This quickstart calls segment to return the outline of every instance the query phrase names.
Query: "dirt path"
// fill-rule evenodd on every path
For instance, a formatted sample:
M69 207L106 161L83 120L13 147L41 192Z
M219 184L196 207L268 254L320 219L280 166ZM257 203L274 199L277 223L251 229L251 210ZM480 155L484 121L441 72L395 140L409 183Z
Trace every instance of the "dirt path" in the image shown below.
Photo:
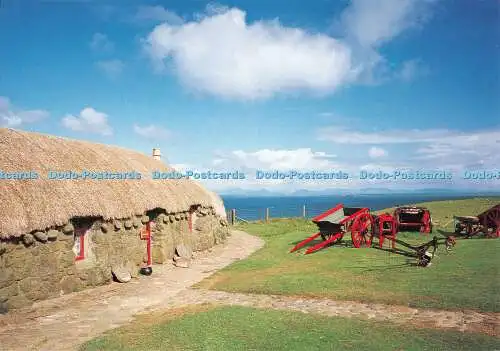
M331 316L354 317L379 321L389 321L396 324L411 325L415 327L450 329L461 331L474 332L497 336L500 336L500 313L481 313L474 311L452 311L429 309L419 309L403 306L368 303L362 303L354 301L337 301L326 299L303 298L273 295L232 293L210 290L187 289L181 296L177 296L169 303L169 307L174 308L183 304L190 305L204 303L213 303L225 305L232 305L281 310L287 310Z
M169 264L153 266L153 276L133 280L126 284L115 283L36 303L31 308L20 310L4 315L0 315L0 350L74 350L80 344L97 336L110 329L131 322L135 314L165 307L173 297L181 298L187 288L209 276L218 270L237 260L243 259L263 246L264 242L259 238L240 231L233 231L225 244L213 248L211 252L201 253L193 260L192 266L188 269L175 267Z
M500 336L500 313L480 313L472 311L449 311L416 309L403 306L394 306L344 301L338 301L279 296L231 293L217 291L190 289L189 287L236 260L242 259L263 246L263 240L245 233L235 231L227 243L197 257L189 269L177 268L169 265L155 266L152 277L143 277L126 284L116 283L38 303L31 308L0 317L0 350L73 350L82 343L95 337L112 328L131 322L135 314L207 302L229 305L251 306L261 308L282 309L333 316L355 317L413 325L419 327L441 328L484 333Z

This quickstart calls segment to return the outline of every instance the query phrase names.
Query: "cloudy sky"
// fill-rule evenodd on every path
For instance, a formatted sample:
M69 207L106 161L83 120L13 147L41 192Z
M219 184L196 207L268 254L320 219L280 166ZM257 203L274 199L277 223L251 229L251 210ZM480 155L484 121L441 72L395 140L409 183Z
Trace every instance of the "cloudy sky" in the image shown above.
M396 169L462 171L500 168L500 40L498 1L393 0L309 1L296 0L204 2L199 0L140 1L72 0L3 0L0 10L0 126L41 132L127 147L149 154L152 147L160 147L165 161L181 168L223 170L244 170L250 178L254 178L255 169L279 170L340 170L348 172L355 178L361 169L390 171ZM208 186L221 191L228 188L311 189L372 186L355 179L344 182L264 182L249 178L244 182L209 182ZM456 178L445 184L429 182L392 182L381 185L392 187L498 187L500 181L472 182Z

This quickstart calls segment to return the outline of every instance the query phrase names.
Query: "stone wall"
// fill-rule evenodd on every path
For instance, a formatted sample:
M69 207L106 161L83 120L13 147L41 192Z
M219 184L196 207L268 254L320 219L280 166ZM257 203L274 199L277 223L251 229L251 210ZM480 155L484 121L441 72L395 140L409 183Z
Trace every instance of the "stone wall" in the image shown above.
M195 251L205 250L222 241L229 235L227 221L216 216L213 209L200 207L188 212L168 214L158 210L123 219L104 222L97 218L76 219L62 227L56 227L23 235L23 237L0 241L0 312L31 305L33 302L80 290L92 286L97 286L111 282L113 278L112 271L117 267L126 269L133 277L137 276L140 266L147 260L146 240L141 240L139 234L148 221L152 220L152 255L154 264L171 262L178 244L188 245ZM84 237L85 258L75 262L75 228L79 228L82 224L90 228ZM193 225L191 232L189 228L190 217Z
M152 230L152 254L154 263L164 263L172 260L175 254L175 247L181 244L191 247L193 251L202 251L208 249L216 244L222 243L228 235L229 231L228 224L226 220L216 216L215 210L211 208L197 207L189 211L173 214L161 213L155 218Z

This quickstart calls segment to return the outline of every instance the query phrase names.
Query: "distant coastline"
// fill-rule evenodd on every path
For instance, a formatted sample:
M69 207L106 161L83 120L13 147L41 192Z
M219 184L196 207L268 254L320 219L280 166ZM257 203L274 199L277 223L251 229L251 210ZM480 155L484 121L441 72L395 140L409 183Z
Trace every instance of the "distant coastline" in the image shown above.
M323 212L339 203L342 203L347 206L358 207L367 207L375 211L399 205L413 204L423 202L453 200L479 197L498 198L500 203L500 193L479 194L479 193L470 194L450 193L404 193L372 194L366 193L364 194L341 194L334 195L330 194L316 195L299 195L291 196L269 195L265 196L247 195L221 195L227 211L236 209L238 217L247 220L257 220L265 218L266 208L269 208L269 213L271 218L282 217L297 217L302 216L304 205L306 208L306 217L311 218Z

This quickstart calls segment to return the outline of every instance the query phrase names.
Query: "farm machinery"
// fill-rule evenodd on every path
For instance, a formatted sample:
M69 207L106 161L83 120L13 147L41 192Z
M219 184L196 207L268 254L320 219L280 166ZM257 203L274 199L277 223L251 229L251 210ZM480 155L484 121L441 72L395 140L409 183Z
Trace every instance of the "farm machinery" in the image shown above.
M500 237L500 204L498 204L476 216L454 216L454 222L455 234L460 235L465 235L466 239L482 233L491 238Z
M430 212L427 208L423 207L411 206L402 206L396 208L393 215L397 225L398 230L405 229L416 229L423 233L432 233L432 220Z
M346 233L350 231L352 243L355 248L366 247L370 247L372 242L373 234L373 218L368 208L360 208L344 207L343 204L338 204L337 206L311 219L318 227L319 231L296 245L291 251L291 253L303 247L317 238L321 237L323 241L309 248L305 253L306 255L319 250L331 244L341 241Z
M350 233L353 248L366 248L372 246L373 237L378 237L379 241L379 248L383 248L384 241L387 240L391 243L392 252L398 253L417 258L417 264L421 266L428 266L439 244L445 244L448 251L454 246L456 241L453 236L446 238L439 238L435 237L431 240L421 245L412 245L396 238L400 222L392 215L388 213L384 213L379 215L373 215L368 208L360 208L346 207L342 204L338 204L337 206L311 219L318 227L319 231L294 246L289 252L294 252L302 248L312 242L315 244L306 250L305 254L313 253L333 244L340 242L349 231ZM410 252L395 248L396 244L399 244ZM321 238L323 240L318 243L313 241Z

